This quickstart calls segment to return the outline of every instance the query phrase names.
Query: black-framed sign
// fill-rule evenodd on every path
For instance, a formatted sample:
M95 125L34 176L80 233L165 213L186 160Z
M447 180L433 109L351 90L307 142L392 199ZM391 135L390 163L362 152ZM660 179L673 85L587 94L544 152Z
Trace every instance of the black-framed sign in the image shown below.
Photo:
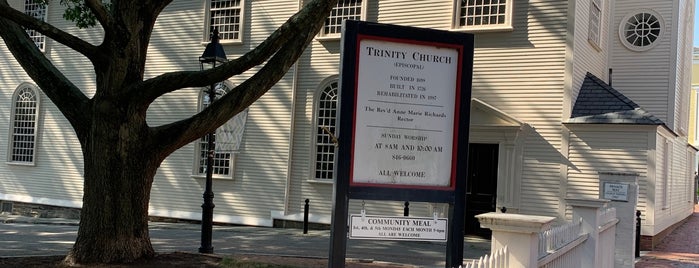
M385 200L404 200L438 202L453 202L458 178L465 178L469 117L473 51L473 35L409 27L349 21L346 25L343 45L341 85L341 137L339 153L338 180L348 180L350 198Z
M334 193L329 267L344 267L348 229L348 208L350 199L386 200L449 203L446 268L461 265L463 258L463 237L470 109L474 43L473 34L346 20L343 24L340 79L340 119L338 159Z

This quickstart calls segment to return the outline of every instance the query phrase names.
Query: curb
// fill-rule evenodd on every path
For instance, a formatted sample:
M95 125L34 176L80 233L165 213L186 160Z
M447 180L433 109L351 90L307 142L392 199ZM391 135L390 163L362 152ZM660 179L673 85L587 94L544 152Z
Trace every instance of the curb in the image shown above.
M34 224L42 224L61 225L78 226L80 221L76 220L61 218L36 218L23 216L9 215L0 215L0 223L13 224L13 223Z

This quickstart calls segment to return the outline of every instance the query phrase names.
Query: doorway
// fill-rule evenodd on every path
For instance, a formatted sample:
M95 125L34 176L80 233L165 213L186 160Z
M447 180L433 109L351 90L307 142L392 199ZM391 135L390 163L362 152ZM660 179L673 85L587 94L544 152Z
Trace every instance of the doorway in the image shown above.
M465 220L464 233L468 236L477 236L490 239L492 233L490 229L485 228L481 228L479 223L475 216L482 213L493 212L496 210L497 175L498 167L498 156L499 144L487 144L469 143L468 168L468 177L466 189Z

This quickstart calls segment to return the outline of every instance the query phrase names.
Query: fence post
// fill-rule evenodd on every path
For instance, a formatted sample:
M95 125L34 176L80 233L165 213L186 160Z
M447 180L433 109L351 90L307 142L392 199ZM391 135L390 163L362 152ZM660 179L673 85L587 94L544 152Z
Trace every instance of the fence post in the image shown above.
M520 214L510 214L491 212L475 216L477 217L482 227L492 229L491 252L496 252L507 245L509 253L509 268L524 268L537 267L538 263L539 233L550 228L551 224L556 217L526 215Z
M641 230L641 211L637 210L635 216L636 214L636 231L635 236L636 234L635 247L635 256L636 258L640 257L640 250Z
M566 203L572 206L573 218L572 217L573 222L582 221L581 232L588 233L588 239L583 246L583 255L581 259L581 267L613 267L613 261L605 266L601 261L601 246L598 228L600 224L599 219L599 212L610 200L596 199L583 199L567 198ZM608 246L608 249L614 250L614 245Z
M303 234L307 234L308 232L308 227L309 223L308 219L309 213L309 199L305 199L304 212L303 232Z

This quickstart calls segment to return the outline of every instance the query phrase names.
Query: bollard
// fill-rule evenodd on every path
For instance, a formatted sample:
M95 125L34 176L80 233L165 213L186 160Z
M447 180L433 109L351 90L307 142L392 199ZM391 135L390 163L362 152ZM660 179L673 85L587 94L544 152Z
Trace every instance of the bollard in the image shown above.
M309 199L305 199L304 212L303 232L303 234L307 234L308 232L308 225L309 205Z
M636 232L635 251L635 257L638 258L640 257L640 249L641 229L641 212L642 211L638 210L636 212Z
M404 206L404 216L407 217L409 216L409 202L407 201L405 201Z

